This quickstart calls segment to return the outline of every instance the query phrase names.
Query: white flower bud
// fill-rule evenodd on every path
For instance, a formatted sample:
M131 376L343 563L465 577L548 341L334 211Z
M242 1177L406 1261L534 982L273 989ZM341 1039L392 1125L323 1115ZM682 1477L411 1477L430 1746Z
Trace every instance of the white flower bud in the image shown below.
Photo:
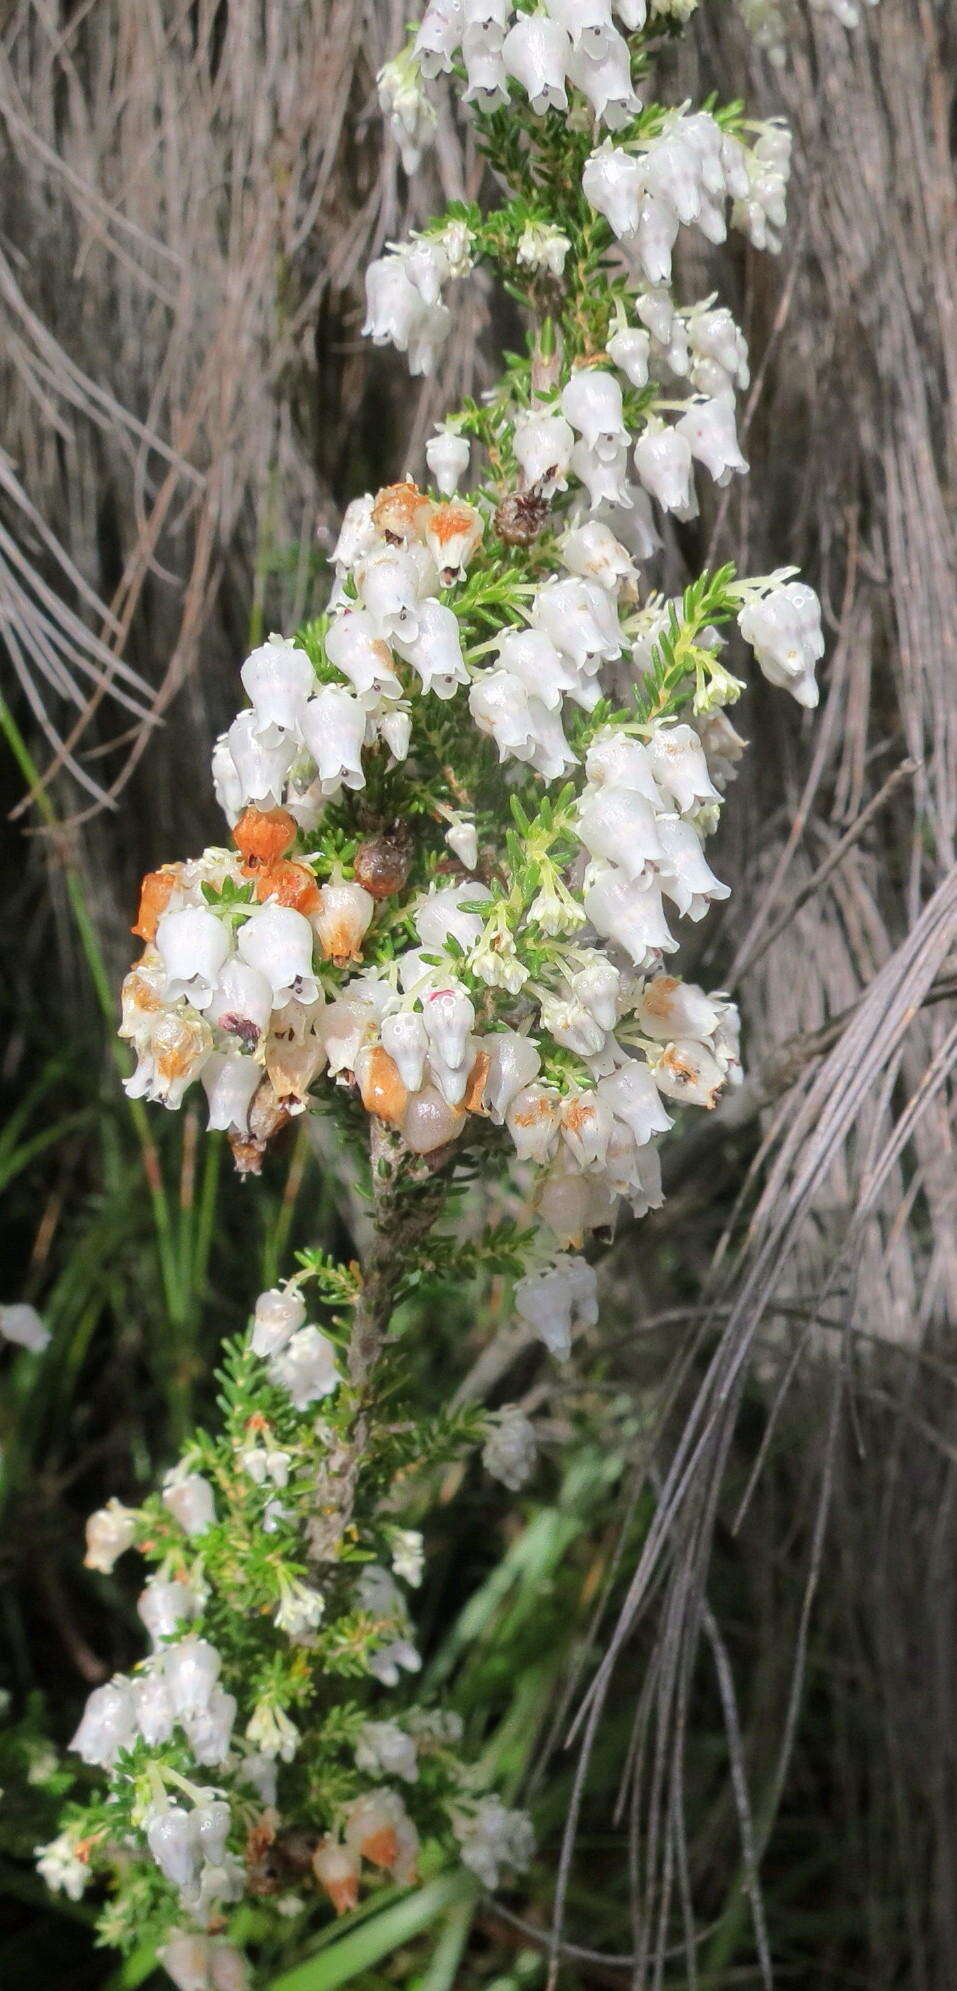
M633 155L605 141L587 160L583 172L582 186L585 197L592 207L605 218L619 240L626 240L637 233L643 193L642 163Z
M771 591L762 599L751 602L740 610L737 620L742 636L753 648L761 671L770 683L790 691L800 704L812 709L818 703L819 691L814 675L814 666L824 653L825 644L821 626L820 605L814 592L803 583L792 581Z
M664 1042L687 1037L703 1040L711 1036L718 1024L719 1012L714 1000L699 987L674 977L662 975L649 980L645 985L636 1013L642 1031L648 1036Z
M650 345L650 336L644 329L624 326L614 333L607 342L607 353L633 386L640 389L647 384L649 375Z
M377 1021L375 1010L370 1003L352 998L343 998L326 1005L316 1023L316 1032L327 1054L330 1077L342 1071L354 1071L357 1057L362 1046L371 1040Z
M478 862L478 837L476 825L473 818L456 814L445 834L445 841L467 870L474 870Z
M337 1389L340 1379L336 1364L336 1352L333 1344L312 1324L296 1330L280 1352L271 1358L269 1364L270 1380L288 1393L295 1408L301 1411Z
M315 686L315 675L307 654L293 643L272 635L265 643L252 652L241 668L240 678L254 710L257 736L267 748L279 744L287 733L295 733L298 729L306 699Z
M487 1434L481 1457L487 1472L511 1491L518 1491L534 1472L538 1456L538 1446L534 1427L517 1405L507 1405L489 1417L486 1426Z
M425 1563L423 1537L418 1530L396 1528L391 1535L391 1562L394 1574L414 1587L421 1585Z
M675 952L678 944L668 928L663 909L661 892L655 880L642 884L631 882L624 873L604 862L597 862L590 867L584 899L586 913L598 933L622 947L638 968L644 967L659 952Z
M282 1709L262 1701L256 1708L246 1727L246 1737L261 1755L271 1760L279 1759L286 1762L292 1761L299 1743L299 1732L291 1720Z
M132 1747L137 1731L135 1705L129 1680L117 1675L112 1681L94 1690L88 1697L82 1718L69 1746L88 1766L109 1768L120 1752Z
M119 1557L133 1545L137 1531L138 1517L135 1511L124 1506L113 1497L107 1505L91 1514L86 1524L86 1545L85 1566L103 1573L111 1573Z
M655 778L663 792L673 798L679 812L687 813L705 804L719 802L720 798L709 777L704 753L699 737L690 725L670 722L656 722L649 745L649 753Z
M422 1011L424 1026L431 1044L443 1063L455 1069L465 1062L469 1048L469 1037L475 1023L475 1010L466 992L459 984L431 992L424 998Z
M250 966L258 970L269 981L275 1006L280 1007L293 1000L306 1004L315 1003L320 993L319 985L312 971L313 931L308 919L292 908L268 902L258 909L240 928L237 941L238 954Z
M215 1521L215 1509L212 1489L208 1481L201 1475L185 1471L180 1465L166 1475L162 1497L163 1503L186 1534L192 1537L203 1533Z
M507 73L515 78L528 96L533 110L540 116L549 109L568 110L564 83L571 53L570 37L559 24L543 15L520 15L504 39L502 57Z
M422 1017L416 1012L405 1010L385 1016L380 1027L380 1035L383 1048L396 1065L402 1083L410 1093L418 1092L423 1082L425 1060L428 1049L428 1038Z
M431 891L418 900L414 910L414 922L423 948L430 952L441 952L449 935L466 951L470 950L481 937L483 925L482 916L468 910L469 903L487 902L488 889L477 881L466 880L460 884Z
M425 451L427 466L434 477L438 489L446 497L453 496L469 467L471 448L468 438L450 428L442 428L427 442Z
M225 1763L230 1754L232 1733L237 1711L237 1700L216 1684L204 1709L183 1719L183 1725L192 1755L197 1763L204 1767L219 1767Z
M516 247L516 260L520 267L528 269L535 273L548 274L557 280L562 276L567 256L571 246L570 238L554 225L529 220L524 226Z
M396 708L386 713L378 722L378 731L388 747L396 762L401 762L407 757L411 739L411 715L406 708Z
M392 343L399 351L406 351L421 326L426 309L420 292L407 274L404 259L400 254L390 253L370 263L366 271L365 282L367 315L361 331L377 345Z
M484 1092L486 1107L494 1125L501 1126L516 1095L536 1078L540 1069L540 1057L534 1042L526 1036L512 1030L492 1031L481 1040L490 1061Z
M436 112L425 91L422 73L413 51L405 50L382 67L377 76L378 97L381 109L388 118L399 148L404 170L410 176L417 171L423 153L431 139L436 123Z
M325 1610L325 1600L321 1593L308 1584L296 1579L283 1582L280 1602L274 1614L274 1624L295 1640L301 1640L315 1630L323 1618Z
M204 906L195 906L164 913L157 924L156 945L167 976L166 997L171 1001L185 996L195 1008L202 1010L210 1004L220 974L230 953L230 940L227 926Z

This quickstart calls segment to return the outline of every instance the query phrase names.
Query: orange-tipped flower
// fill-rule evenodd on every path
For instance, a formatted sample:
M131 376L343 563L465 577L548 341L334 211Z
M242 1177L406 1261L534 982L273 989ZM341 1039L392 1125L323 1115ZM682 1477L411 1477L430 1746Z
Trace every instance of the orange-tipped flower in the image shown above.
M257 870L255 876L255 896L260 902L270 898L307 916L317 910L321 904L321 895L313 875L306 866L291 860L283 859Z
M312 1863L316 1879L329 1897L338 1915L348 1912L358 1904L360 1871L359 1862L355 1854L330 1835L326 1835L315 1849Z
M409 1101L409 1093L400 1076L395 1062L379 1044L360 1051L356 1064L356 1075L359 1083L363 1106L366 1110L391 1125L400 1128L404 1120Z
M381 488L377 494L373 506L372 519L379 532L404 540L418 537L418 514L423 502L423 495L411 479Z
M159 920L166 908L179 876L182 866L171 864L146 874L142 880L139 905L136 924L131 927L131 932L148 944L154 940Z
M278 807L264 812L250 805L243 812L233 828L233 836L242 858L244 872L251 872L276 864L289 849L296 835L296 823L288 812Z

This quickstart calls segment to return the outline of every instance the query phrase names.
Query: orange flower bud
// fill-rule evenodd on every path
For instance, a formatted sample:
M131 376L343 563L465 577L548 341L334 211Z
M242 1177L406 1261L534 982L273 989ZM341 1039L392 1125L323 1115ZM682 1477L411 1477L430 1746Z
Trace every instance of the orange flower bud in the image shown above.
M409 1093L400 1076L395 1062L379 1044L360 1052L356 1062L356 1076L359 1083L362 1102L366 1110L392 1126L400 1128L404 1120L409 1100Z
M255 892L257 900L264 901L271 897L283 905L308 916L321 905L320 892L313 875L307 867L294 861L283 859L257 870L255 878Z
M179 876L182 867L176 863L145 874L141 886L137 922L130 929L133 934L148 943L154 940L159 920L166 908Z

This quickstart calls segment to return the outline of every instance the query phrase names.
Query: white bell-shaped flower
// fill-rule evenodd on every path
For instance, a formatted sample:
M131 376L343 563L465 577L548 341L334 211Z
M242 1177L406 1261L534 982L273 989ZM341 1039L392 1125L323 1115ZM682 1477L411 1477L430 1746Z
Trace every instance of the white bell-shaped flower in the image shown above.
M493 1031L482 1038L482 1046L490 1061L484 1089L484 1100L493 1125L501 1126L513 1101L521 1090L537 1077L541 1062L536 1045L530 1038L512 1030Z
M378 633L375 623L367 611L351 607L332 621L325 637L325 649L329 662L349 680L355 692L361 695L374 688L398 695L400 688L390 647Z
M217 1684L212 1691L207 1704L200 1712L184 1719L183 1724L191 1752L196 1762L205 1767L218 1767L224 1765L230 1755L232 1734L237 1712L237 1699Z
M528 96L533 110L540 116L550 109L567 110L565 84L571 53L570 37L559 23L542 14L527 14L519 16L502 43L502 57L507 73L515 78Z
M536 696L549 711L560 710L563 694L575 690L576 672L568 657L564 656L542 628L514 629L507 630L499 645L497 662L505 672L520 679L529 694Z
M470 42L466 39L463 45L467 84L464 96L465 103L474 103L480 111L489 112L508 103L507 72L501 50L487 46L483 40Z
M593 1089L569 1094L563 1099L560 1111L560 1125L562 1141L581 1169L601 1168L613 1129L613 1115L598 1093Z
M515 456L525 487L537 487L547 499L566 488L575 433L562 415L537 408L521 411L515 420L512 441Z
M618 36L613 24L611 0L545 0L545 8L550 17L558 22L570 36L573 46L584 51L596 61L600 61L607 49Z
M636 1013L641 1030L648 1036L663 1042L686 1037L702 1040L709 1038L718 1024L719 1012L714 1000L698 986L674 977L662 975L651 979L645 985Z
M693 312L688 321L688 342L697 366L707 363L716 368L728 387L748 388L750 378L747 343L729 310L722 306ZM695 384L701 384L695 371Z
M268 1358L285 1346L293 1333L304 1324L306 1316L306 1302L298 1288L271 1288L262 1293L256 1301L250 1344L253 1354L261 1358Z
M447 497L453 496L469 467L471 448L468 438L451 428L441 428L425 445L426 462L440 492Z
M657 197L646 191L642 199L638 218L636 242L639 260L647 281L653 285L670 283L672 274L672 252L680 229L676 211L670 201L662 195Z
M235 1053L221 1054L214 1051L206 1061L201 1074L209 1105L208 1131L231 1131L244 1138L248 1133L250 1105L263 1076L262 1068L253 1057Z
M221 1658L215 1647L207 1640L191 1633L164 1649L164 1675L172 1704L178 1717L187 1717L198 1713L207 1705L221 1670Z
M328 881L321 889L321 906L311 917L324 957L339 965L361 958L362 943L371 923L376 904L371 894L357 882L340 879Z
M355 1762L360 1770L372 1776L393 1776L410 1783L418 1780L418 1755L413 1737L405 1732L397 1723L389 1721L366 1721L360 1731L355 1746Z
M554 1151L558 1139L560 1098L553 1090L533 1081L519 1089L511 1100L505 1114L505 1122L520 1160L544 1163Z
M133 1679L131 1686L139 1732L150 1748L156 1748L171 1739L175 1723L175 1716L164 1679L159 1672L143 1673Z
M225 738L233 764L243 804L251 802L263 808L275 806L282 798L284 784L298 749L297 740L291 735L283 735L267 747L258 735L256 716L251 709L239 713L227 731Z
M568 61L568 76L586 98L597 120L613 131L619 130L641 110L641 102L632 85L629 47L624 38L612 27L607 34L605 45L597 59L592 51L581 46L572 49Z
M198 1615L200 1607L196 1593L185 1583L179 1580L162 1578L157 1575L149 1579L137 1602L137 1611L155 1646L174 1636L181 1624L187 1623Z
M630 34L640 30L646 25L648 0L614 0L614 10L626 31Z
M228 926L206 907L198 906L165 913L157 925L156 946L167 975L166 997L169 1002L185 996L195 1008L202 1010L209 1006L220 974L231 951Z
M405 661L411 664L421 679L423 690L445 700L454 696L457 687L469 682L468 673L463 660L458 620L452 609L431 597L420 603L417 633L412 640L396 637L396 648Z
M201 1535L215 1521L215 1509L213 1491L209 1481L199 1474L177 1467L167 1474L162 1495L163 1503L186 1534L191 1537Z
M606 445L600 455L591 450L581 438L577 441L571 455L570 468L587 491L589 508L595 510L602 506L622 507L628 505L628 438L622 431L622 440L613 448Z
M316 1326L308 1325L297 1330L279 1353L272 1357L269 1364L270 1380L288 1393L295 1408L302 1411L312 1403L335 1391L340 1381L334 1346Z
M668 802L657 782L650 752L645 744L625 733L605 731L596 738L588 750L585 763L588 782L595 787L605 785L630 791L645 798L656 812L667 810Z
M253 1050L268 1024L273 1008L272 986L265 976L240 958L233 956L226 962L219 975L216 987L206 1011L208 1020L222 1030L239 1038L247 1052Z
M274 1005L278 1008L293 1000L306 1004L316 1002L320 992L319 985L312 971L313 931L308 920L293 908L267 901L239 930L237 946L241 958L265 976L273 992Z
M111 1498L105 1506L91 1514L86 1523L84 1566L105 1573L111 1573L117 1560L131 1547L136 1538L138 1519L136 1512L123 1506L116 1498Z
M377 345L392 343L399 351L407 351L421 326L426 310L421 294L407 273L403 257L395 253L390 253L368 265L365 278L366 318L361 331Z
M632 154L606 140L586 161L583 173L582 185L585 198L593 208L605 218L617 238L625 242L635 236L638 230L644 187L641 161Z
M763 675L772 684L790 691L799 703L811 709L818 703L819 691L814 674L814 666L824 652L820 605L814 592L802 582L791 581L743 607L737 618L742 636L752 647Z
M224 733L217 738L211 754L211 777L216 801L230 826L235 823L243 808L246 796L230 747L228 734Z
M665 853L657 825L659 820L647 799L633 791L604 784L596 790L586 788L578 808L577 833L592 857L606 860L620 868L628 879L637 880L645 877L663 861Z
M655 200L669 204L680 223L688 225L696 221L701 211L703 192L701 161L697 150L686 136L684 120L679 112L665 127L661 134L650 142L643 159L643 175L646 192Z
M668 927L663 908L661 891L656 882L632 883L622 871L605 862L595 862L589 869L583 903L588 917L598 933L622 947L639 969L650 964L659 952L675 952L678 945Z
M622 393L620 385L614 375L603 369L584 367L573 372L561 393L561 409L566 419L582 437L589 450L600 452L603 444L618 445L624 432Z
M636 1058L629 1058L626 1063L598 1081L597 1091L613 1114L626 1125L639 1146L645 1145L656 1136L668 1131L673 1123L662 1105L658 1089L648 1065Z
M473 818L457 814L445 833L445 840L450 848L467 870L474 870L478 864L479 851L477 827Z
M520 267L538 274L546 274L558 280L563 275L566 259L571 247L571 240L561 229L551 224L530 220L524 226L516 246L516 260Z
M698 920L706 914L710 903L730 897L730 887L718 880L707 863L698 833L692 824L674 816L663 816L658 819L658 830L663 856L658 872L658 881L664 894L673 902L680 916Z
M573 1051L582 1058L593 1058L603 1053L607 1033L585 1005L575 996L562 997L552 995L541 998L541 1023L558 1044Z
M683 1039L667 1044L654 1067L654 1078L659 1089L667 1097L682 1103L714 1108L725 1084L725 1072L711 1051L704 1045L693 1040Z
M719 486L727 484L735 472L747 473L748 465L738 445L735 404L731 392L693 403L676 424L676 430L686 438L694 458L702 463Z
M164 1810L155 1812L146 1820L145 1831L148 1848L161 1873L175 1888L185 1888L193 1884L197 1876L201 1857L198 1846L192 1813L177 1805L171 1805Z
M618 1019L618 1010L621 991L621 977L614 965L599 954L595 954L589 963L572 975L571 985L577 998L595 1019L605 1032L612 1032Z
M266 642L253 651L241 667L240 678L254 710L258 737L266 747L278 745L288 733L296 734L306 698L315 685L315 675L308 656L295 644L277 636L271 636Z
M650 337L645 328L622 326L607 340L607 353L633 386L640 389L647 384L649 375Z
M417 902L414 912L414 921L422 946L430 952L441 952L449 935L466 951L470 950L481 936L483 924L482 916L468 910L470 904L487 901L488 889L476 881L467 880L453 886L440 888L425 895Z
M361 754L366 728L366 711L360 700L344 688L329 684L320 687L304 708L301 730L303 739L316 764L320 781L332 792L341 784L353 789L361 788L365 781Z
M604 589L595 583L576 577L546 581L535 596L532 611L533 626L544 631L556 646L574 661L577 667L591 673L597 670L602 661L612 661L621 654L624 642L616 608Z
M634 578L634 569L630 555L608 526L595 519L590 519L566 533L560 545L562 561L569 571L583 578L595 581L610 594L616 594L623 583Z
M695 504L691 448L686 436L675 427L669 428L659 421L652 420L635 443L633 458L636 470L642 484L665 510L683 514Z
M486 1437L481 1456L482 1464L490 1475L511 1491L518 1491L533 1474L538 1458L538 1445L534 1427L517 1405L506 1405L489 1417L486 1428Z
M603 1173L587 1173L564 1162L555 1162L542 1182L537 1195L537 1209L542 1220L554 1234L560 1246L580 1248L588 1232L603 1226L610 1228L615 1219L616 1197Z
M664 794L673 798L679 812L685 813L721 800L708 774L706 758L699 737L689 724L663 721L654 725L648 751L654 776Z
M110 1682L94 1690L88 1697L82 1718L69 1746L88 1766L109 1768L120 1752L131 1747L137 1734L136 1708L129 1681L119 1674Z
M418 632L421 590L415 564L406 549L390 549L374 555L361 566L359 577L362 600L380 636L389 644L400 638L413 640Z
M598 1318L597 1282L595 1272L582 1257L562 1256L544 1272L528 1274L516 1282L514 1294L516 1310L520 1318L530 1325L553 1354L563 1360L570 1354L572 1333L596 1325Z
M457 0L430 0L417 31L414 44L414 54L423 77L429 80L451 69L455 52L460 42L463 24L461 7Z

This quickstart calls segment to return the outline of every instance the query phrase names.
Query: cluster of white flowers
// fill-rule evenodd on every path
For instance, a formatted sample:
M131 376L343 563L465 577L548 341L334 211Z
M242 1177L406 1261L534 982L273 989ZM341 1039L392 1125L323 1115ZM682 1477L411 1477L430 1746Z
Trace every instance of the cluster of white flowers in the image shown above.
M195 1762L202 1767L221 1767L229 1758L237 1701L218 1684L222 1658L211 1643L191 1632L175 1636L182 1621L199 1609L186 1584L155 1577L141 1601L141 1612L156 1647L131 1679L120 1674L91 1693L70 1747L89 1765L109 1769L121 1753L131 1748L140 1736L151 1749L170 1740L177 1728L184 1734Z
M526 1813L507 1809L499 1798L492 1796L480 1801L472 1808L457 1815L453 1821L463 1863L489 1890L497 1888L503 1873L524 1871L529 1865L534 1849L532 1828Z
M533 1424L516 1405L507 1405L488 1418L482 1456L482 1462L489 1474L512 1491L520 1489L532 1475L538 1459L538 1442Z
M438 232L413 235L407 243L391 246L387 255L370 264L366 273L367 318L362 331L377 344L391 344L408 355L409 370L415 375L430 374L452 327L452 313L443 295L445 285L468 274L472 267L472 238L465 223L451 222Z

